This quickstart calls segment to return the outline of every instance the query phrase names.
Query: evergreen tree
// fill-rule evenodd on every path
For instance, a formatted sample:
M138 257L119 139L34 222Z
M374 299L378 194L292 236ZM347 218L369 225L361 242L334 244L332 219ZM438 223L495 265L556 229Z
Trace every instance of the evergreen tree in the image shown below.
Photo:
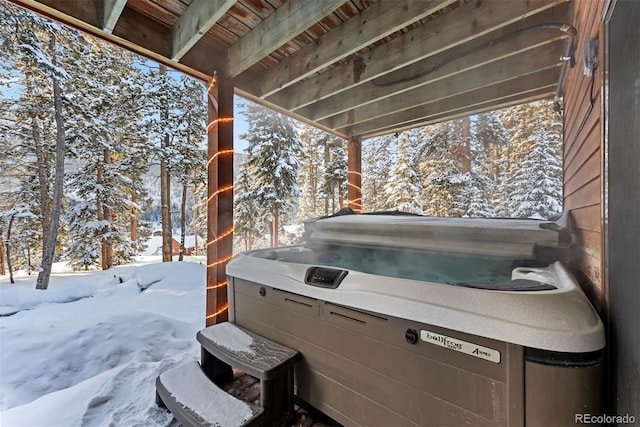
M93 267L99 263L101 255L101 240L96 236L105 226L104 222L96 220L95 201L89 202L78 202L69 207L67 212L68 230L70 239L66 254L69 260L68 263L74 270L82 269L87 270Z
M316 128L306 125L302 125L300 136L302 147L298 180L300 188L300 205L298 219L298 223L308 219L325 215L325 203L321 203L321 177L323 174L323 167L324 157L322 144L319 143L326 134Z
M391 166L395 161L395 138L391 135L381 137L372 139L363 144L362 165L362 199L363 212L383 211L393 209L393 207L387 199L384 189L387 178L390 174Z
M88 37L82 61L86 63L81 76L90 82L84 86L78 81L79 86L74 92L78 107L77 120L81 125L74 127L69 136L78 168L67 174L68 186L77 202L68 213L68 219L73 222L70 231L70 244L67 254L73 267L89 268L89 260L100 261L103 269L130 261L136 252L132 236L136 236L138 230L132 230L131 214L139 210L139 205L133 200L144 199L144 189L140 177L146 170L145 160L148 155L143 130L139 124L138 116L141 88L138 83L139 72L133 65L134 57ZM99 258L95 257L96 240L100 245Z
M547 101L539 101L531 103L519 105L499 113L511 136L507 150L503 157L508 165L508 172L501 191L509 197L504 203L506 215L516 217L546 217L561 210L562 202L561 196L562 176L560 163L562 134L561 123L553 109L552 103ZM526 182L526 178L533 181ZM548 197L543 197L541 192Z
M410 154L410 147L414 145L411 141L416 134L413 130L401 132L397 138L396 147L397 155L386 184L384 190L387 201L393 208L400 211L421 214L423 213L421 195L422 189L419 175L415 169L413 160Z
M145 75L145 89L142 96L145 98L144 123L147 129L153 156L160 164L160 204L162 220L162 226L163 246L162 255L165 262L172 260L172 252L171 243L173 235L171 211L174 207L171 201L171 182L174 153L172 146L180 137L182 123L181 110L178 104L181 94L180 82L171 75L172 70L167 70L166 66L160 64L157 70L151 69Z
M337 137L325 134L324 143L325 147L323 183L321 189L321 193L325 199L325 215L331 214L344 207L344 201L347 197L347 161L345 147L345 141Z
M254 185L251 191L258 203L261 210L268 219L272 246L278 246L278 236L280 232L280 220L291 214L290 210L298 193L296 179L299 168L297 157L301 148L301 144L291 120L275 112L254 104L247 104L244 114L247 119L249 126L248 133L240 136L248 142L246 162L254 170Z
M473 134L476 145L472 147L473 161L477 167L476 170L490 179L497 185L501 176L501 170L499 161L504 153L509 140L508 132L496 111L492 111L477 115L473 124Z
M206 150L205 146L207 110L205 99L205 88L203 84L190 77L183 75L179 80L180 91L181 95L176 103L176 108L183 113L179 115L180 122L176 134L172 140L171 149L172 175L180 185L182 191L181 202L180 228L181 232L179 262L183 259L185 239L187 232L187 205L188 189L191 187L195 188L198 184L206 183L206 174L200 172L206 171Z
M301 189L300 200L300 205L298 217L299 222L305 219L330 214L343 207L347 194L347 161L345 147L345 141L318 129L303 125L299 136L304 147L301 154L299 175L298 180Z
M0 55L4 63L10 64L11 73L3 81L14 82L10 88L15 97L3 99L2 117L3 133L3 152L12 153L12 156L0 156L7 167L2 170L11 185L11 205L31 204L30 210L38 216L38 220L34 226L40 227L41 257L45 238L49 233L51 201L51 183L53 179L52 169L55 158L52 108L53 96L50 71L52 67L47 49L49 39L48 34L54 30L40 19L24 10L3 2L0 6L0 40L1 44Z
M438 216L464 216L468 211L471 180L470 174L463 171L464 166L460 159L458 150L468 142L462 140L463 134L462 129L463 123L460 119L438 124L424 128L424 148L420 153L420 171L423 178L423 196L424 210L427 215Z
M241 239L244 243L243 251L249 250L254 248L256 243L260 240L260 236L266 231L263 226L265 222L264 213L259 204L255 194L256 186L254 180L251 178L255 175L253 169L246 160L242 165L234 187L234 238Z
M39 212L42 228L42 258L36 285L36 289L47 289L58 238L58 232L64 194L64 172L67 132L71 125L66 121L75 107L70 97L70 75L67 70L74 67L74 61L78 48L79 35L74 31L64 29L16 8L3 4L0 10L3 24L2 31L3 46L11 55L15 73L25 83L22 92L30 101L19 105L15 112L16 122L22 121L24 129L30 128L28 133L17 132L26 140L30 140L35 159L36 168L40 187ZM48 138L56 143L53 151L46 142ZM54 124L43 127L42 121Z
M513 214L514 217L524 217L546 219L558 213L563 209L560 203L562 195L558 184L561 177L562 169L557 159L557 155L547 132L543 127L536 128L531 136L532 151L526 157L518 169L514 178L511 199L518 205Z
M464 216L469 217L483 217L488 218L497 216L490 200L493 186L493 181L485 175L472 172L469 175L470 182L468 188L468 193L465 198L468 200L468 206Z

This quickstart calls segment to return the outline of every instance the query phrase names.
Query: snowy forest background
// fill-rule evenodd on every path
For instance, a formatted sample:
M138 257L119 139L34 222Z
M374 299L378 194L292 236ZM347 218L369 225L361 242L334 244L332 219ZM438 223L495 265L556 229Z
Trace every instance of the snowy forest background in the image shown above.
M67 260L75 269L106 267L126 263L145 249L145 243L161 217L160 181L168 176L173 235L195 234L206 238L206 106L204 84L102 42L37 17L3 2L0 6L0 112L0 260L0 275L6 268L26 268L41 264L49 235L53 235L55 259ZM439 216L548 218L561 210L561 120L550 102L536 102L363 141L362 211L394 210ZM346 141L253 104L243 102L239 107L247 121L248 131L241 136L248 144L241 166L235 171L235 251L299 241L304 219L333 213L347 204L347 172ZM59 227L52 213L58 195L60 206ZM62 163L66 170L55 180Z

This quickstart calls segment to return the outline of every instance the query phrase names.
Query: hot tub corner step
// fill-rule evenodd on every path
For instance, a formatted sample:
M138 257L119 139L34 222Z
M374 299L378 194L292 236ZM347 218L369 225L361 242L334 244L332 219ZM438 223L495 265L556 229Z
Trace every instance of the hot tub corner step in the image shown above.
M205 328L197 333L197 339L204 349L217 358L227 364L261 380L270 380L291 370L299 355L298 351L270 340L251 331L245 329L231 322L225 322Z
M197 362L189 362L161 374L156 381L156 390L157 396L165 406L169 409L180 424L186 427L217 426L258 426L264 411L262 407L245 402L230 395L209 380Z

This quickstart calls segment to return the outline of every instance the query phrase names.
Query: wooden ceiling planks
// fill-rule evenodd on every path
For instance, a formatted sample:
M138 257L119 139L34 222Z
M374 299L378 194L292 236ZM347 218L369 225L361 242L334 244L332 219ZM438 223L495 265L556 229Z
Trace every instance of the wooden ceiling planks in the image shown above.
M214 0L149 0L128 0L121 14L112 13L114 39L103 31L101 12L109 0L9 0L136 51L199 77L210 75L215 69L233 73L237 93L341 136L370 136L449 118L553 94L567 37L557 29L559 23L569 23L569 0L532 0L510 2L507 8L502 0L469 1L465 0L418 0L404 4L399 0L281 0ZM405 21L391 19L406 10L430 3L434 8ZM538 31L520 31L524 26L542 25ZM189 22L191 30L183 29L183 24Z
M154 21L161 24L166 27L171 27L178 21L179 13L173 12L157 2L152 2L144 0L127 0L126 8L129 8ZM170 2L173 3L181 3L179 2Z

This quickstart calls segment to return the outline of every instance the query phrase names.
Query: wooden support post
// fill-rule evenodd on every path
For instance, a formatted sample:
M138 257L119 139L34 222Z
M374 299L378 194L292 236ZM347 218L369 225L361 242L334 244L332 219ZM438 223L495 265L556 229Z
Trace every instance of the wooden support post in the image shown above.
M207 165L208 179L207 224L206 323L207 327L228 320L227 285L225 267L232 255L233 229L233 84L229 78L215 74L208 88L208 101L209 123L207 127L208 137L208 161Z
M360 139L356 137L352 137L348 139L348 172L347 176L348 186L348 205L355 213L362 213L361 164L361 156L362 148Z

